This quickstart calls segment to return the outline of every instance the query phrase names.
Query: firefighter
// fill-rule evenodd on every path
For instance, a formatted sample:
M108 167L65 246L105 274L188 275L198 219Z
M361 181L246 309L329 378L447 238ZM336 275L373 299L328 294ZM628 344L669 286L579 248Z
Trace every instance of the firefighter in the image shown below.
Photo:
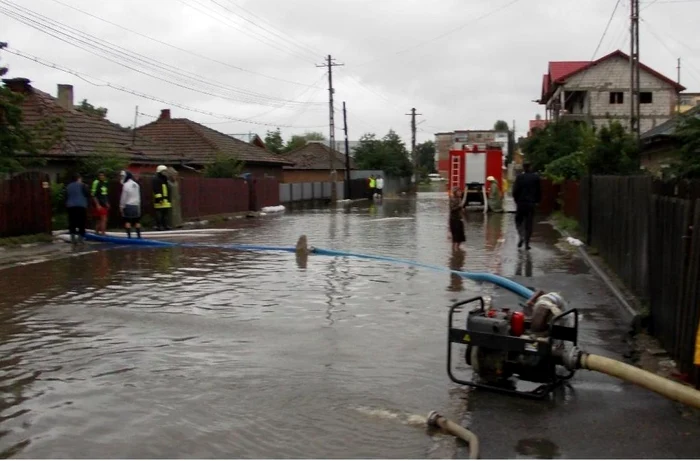
M106 234L107 221L110 207L109 203L108 184L104 171L100 171L98 174L98 178L93 181L91 188L91 194L95 208L94 215L96 219L95 228L96 233L104 235Z
M502 195L500 190L498 186L497 180L492 176L487 177L487 183L490 184L488 191L488 207L489 211L497 213L501 213L503 211L502 202Z
M156 174L153 179L152 187L153 191L153 201L156 218L156 230L169 230L170 228L168 224L168 214L172 206L170 190L168 179L166 175L167 167L163 165L159 165L156 170Z

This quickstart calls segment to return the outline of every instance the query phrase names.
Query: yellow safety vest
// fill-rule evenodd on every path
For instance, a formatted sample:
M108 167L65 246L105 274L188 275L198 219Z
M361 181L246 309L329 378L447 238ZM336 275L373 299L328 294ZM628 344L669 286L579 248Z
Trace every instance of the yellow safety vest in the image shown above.
M374 188L376 187L376 183L375 179L370 179L369 185L370 183L370 188Z

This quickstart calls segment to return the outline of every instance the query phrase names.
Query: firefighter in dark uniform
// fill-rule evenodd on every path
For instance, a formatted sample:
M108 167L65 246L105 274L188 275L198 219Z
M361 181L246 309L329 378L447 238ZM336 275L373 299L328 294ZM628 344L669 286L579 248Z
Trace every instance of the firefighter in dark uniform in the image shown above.
M153 179L152 187L153 191L153 201L156 217L156 230L169 230L170 228L168 224L168 214L172 206L170 190L168 179L166 175L167 167L163 165L157 166L156 174Z

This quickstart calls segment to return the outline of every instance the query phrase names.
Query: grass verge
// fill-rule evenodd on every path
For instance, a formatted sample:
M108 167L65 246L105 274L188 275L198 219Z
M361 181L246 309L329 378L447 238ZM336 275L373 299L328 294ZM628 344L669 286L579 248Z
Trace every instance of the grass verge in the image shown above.
M32 235L27 235L12 237L0 238L0 247L14 247L26 244L41 243L51 243L53 240L53 236L49 234L30 234Z

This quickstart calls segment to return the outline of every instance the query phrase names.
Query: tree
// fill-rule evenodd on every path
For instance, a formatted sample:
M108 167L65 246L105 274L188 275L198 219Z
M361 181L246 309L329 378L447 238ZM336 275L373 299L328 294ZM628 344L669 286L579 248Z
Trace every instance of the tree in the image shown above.
M78 110L87 114L96 116L101 119L107 118L106 117L108 109L103 107L97 107L97 108L88 102L87 99L83 99L77 109Z
M77 163L77 168L79 173L87 180L92 180L96 178L100 172L103 172L107 178L117 178L120 171L126 169L129 164L129 160L115 145L108 143L100 143L97 147L95 152L81 159Z
M317 132L308 132L302 135L293 135L287 143L284 149L285 152L289 152L300 148L305 146L309 141L324 141L326 140L325 136L321 133Z
M219 152L216 154L215 161L204 168L204 176L210 178L235 178L239 176L243 170L244 166L244 162L232 155Z
M274 131L267 131L264 141L267 148L272 152L278 154L282 153L284 149L284 142L279 127Z
M571 154L580 150L584 139L590 134L585 132L591 130L587 125L579 124L575 122L562 122L558 123L551 123L541 129L534 130L532 135L524 140L521 147L526 157L531 164L534 171L543 171L548 164L559 158Z
M376 135L372 133L365 134L360 140L360 144L355 150L355 160L359 168L374 170L383 170L386 175L392 177L404 177L411 176L413 170L409 155L404 143L398 135L392 130L380 140L376 139Z
M436 147L434 141L430 140L416 145L417 157L417 161L420 168L428 173L436 173L435 164Z
M679 158L673 166L672 171L676 176L687 179L700 179L700 116L696 110L691 113L683 115L677 125L673 136L680 143Z
M36 154L44 152L57 144L63 136L63 128L62 119L55 117L47 117L41 120L31 128L23 126L21 105L24 99L23 95L12 91L9 87L3 84L0 88L0 174L12 174L20 172L26 168L43 164L45 160ZM0 78L8 73L8 68L0 66ZM0 42L0 50L8 45Z
M508 131L509 127L508 123L502 120L498 120L494 125L494 130L499 131Z

